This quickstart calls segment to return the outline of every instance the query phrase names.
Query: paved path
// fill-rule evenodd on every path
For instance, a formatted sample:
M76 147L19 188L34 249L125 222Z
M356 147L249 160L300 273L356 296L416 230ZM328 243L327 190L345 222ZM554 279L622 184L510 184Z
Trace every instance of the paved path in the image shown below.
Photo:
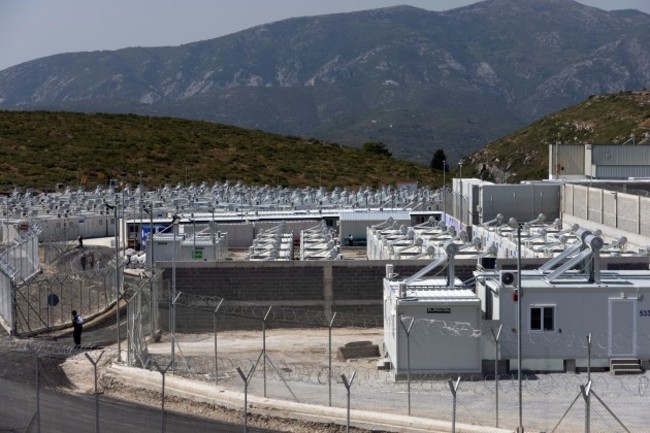
M55 353L64 353L71 346L66 339L37 342L11 339L5 335L0 335L0 432L91 432L95 431L95 395L75 393L73 385L68 382L60 367L66 357ZM101 432L162 432L161 413L160 409L121 401L100 395L99 411ZM166 411L165 420L165 431L182 433L203 432L242 432L242 425L225 423ZM40 356L38 362L40 375L36 376L36 359L34 353L26 347L38 347L49 356ZM40 430L38 426L39 417L36 416L37 400L37 379L40 383L38 397L40 408ZM251 432L264 433L273 431L263 429L249 428ZM94 337L90 333L89 340Z

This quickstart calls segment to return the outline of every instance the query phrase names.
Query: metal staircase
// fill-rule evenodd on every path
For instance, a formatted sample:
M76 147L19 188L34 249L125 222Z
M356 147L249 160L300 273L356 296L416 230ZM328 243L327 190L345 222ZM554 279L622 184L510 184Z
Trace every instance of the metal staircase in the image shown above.
M635 358L618 358L610 360L610 373L614 375L627 374L642 374L643 370L640 360Z

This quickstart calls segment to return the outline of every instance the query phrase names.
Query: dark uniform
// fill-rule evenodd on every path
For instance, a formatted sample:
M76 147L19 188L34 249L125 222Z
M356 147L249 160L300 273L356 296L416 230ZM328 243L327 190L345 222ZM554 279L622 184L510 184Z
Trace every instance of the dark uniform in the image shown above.
M81 340L81 336L83 329L83 325L84 321L82 317L78 314L76 310L73 310L72 313L73 318L72 322L73 326L73 337L75 345L75 348L80 348Z

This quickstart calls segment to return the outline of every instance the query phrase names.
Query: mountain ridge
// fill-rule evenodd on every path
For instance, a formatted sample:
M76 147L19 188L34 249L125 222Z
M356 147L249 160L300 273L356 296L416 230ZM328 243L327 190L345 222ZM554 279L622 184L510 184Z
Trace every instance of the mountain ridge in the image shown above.
M0 72L0 108L123 112L199 119L286 134L306 136L358 146L365 141L384 141L395 155L412 160L428 160L436 149L443 148L453 161L547 113L560 109L594 94L637 89L650 85L650 15L630 12L609 12L565 0L489 0L442 12L402 6L320 16L292 18L258 26L225 36L171 47L125 48L120 50L62 54L32 61Z
M547 178L549 174L548 159L548 145L553 144L617 144L630 143L631 138L635 144L650 144L650 90L633 92L623 92L611 94L592 95L582 102L550 114L514 132L491 143L469 156L466 161L466 171L468 175L501 183L510 183Z
M297 187L313 186L340 187L388 185L404 181L416 181L421 185L441 186L443 171L389 157L383 152L374 152L317 140L283 136L202 121L121 114L99 114L29 111L0 111L0 191L7 192L16 187L48 189L58 184L94 186L82 179L105 182L113 178L128 183L142 180L148 186L191 182L236 181L259 185L264 184ZM546 116L488 145L464 159L464 177L475 177L498 182L514 182L543 179L548 176L548 145L559 142L569 144L583 143L606 144L623 143L635 135L636 142L650 143L650 90L590 96L580 103ZM447 178L452 178L455 165L447 160L452 169Z

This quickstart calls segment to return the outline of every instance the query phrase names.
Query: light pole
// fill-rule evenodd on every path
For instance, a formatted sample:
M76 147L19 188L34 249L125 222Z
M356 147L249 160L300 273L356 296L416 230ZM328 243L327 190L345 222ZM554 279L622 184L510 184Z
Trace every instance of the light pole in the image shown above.
M117 339L117 345L118 349L117 354L117 362L121 362L121 346L120 323L120 286L119 263L119 231L118 220L117 203L113 206L106 203L107 210L113 209L114 213L115 227L115 232L114 236L115 240L115 257L116 279L116 317Z
M68 229L67 218L68 216L67 211L64 214L64 240L65 248L67 251L68 238L68 234L67 227Z
M521 258L521 233L522 225L514 218L510 218L509 223L510 227L517 229L517 310L516 314L517 342L518 386L518 409L519 425L517 431L519 433L524 433L522 418L522 346L522 305L523 293L521 281L521 273L522 269Z
M210 231L213 249L213 259L216 260L217 256L217 250L216 245L218 240L217 237L217 233L215 217L215 207L211 206L209 209L212 214L212 219L210 225Z
M458 163L459 167L459 171L460 191L460 204L459 215L460 221L459 230L463 229L462 228L463 220L463 189L462 176L462 172L463 160L461 159Z
M123 224L125 228L124 237L124 253L126 256L126 247L128 243L128 234L126 228L127 226L126 221L125 200L125 188L123 188L122 191L122 213L121 213ZM116 205L117 207L117 203L116 201Z
M193 262L195 260L196 248L196 221L194 217L194 216L193 212L191 215L191 221L193 225L193 245L192 258Z
M142 240L143 218L143 192L142 177L143 173L142 170L138 170L139 182L139 199L140 219L140 223L138 236L138 240L140 244L141 247L142 245Z
M445 221L447 217L446 206L446 160L443 160L443 210L445 219Z
M154 239L153 216L153 200L150 208L142 208L149 215L150 219L149 230L149 234L147 238L147 244L150 245L150 253L146 253L150 256L147 262L149 262L150 278L149 282L152 306L151 307L151 332L155 339L156 332L155 323L155 319L153 311L154 300L153 279L155 267L154 254Z
M172 264L172 295L170 299L171 306L170 311L171 312L170 329L172 336L171 364L174 371L175 367L175 333L176 291L176 248L177 250L176 239L180 217L174 213L172 222L173 234Z
M149 229L149 234L147 238L147 243L151 245L150 252L151 255L150 260L151 265L150 266L153 271L154 265L154 246L153 239L154 235L153 216L153 202L149 208L143 207L144 212L148 214L150 218Z

